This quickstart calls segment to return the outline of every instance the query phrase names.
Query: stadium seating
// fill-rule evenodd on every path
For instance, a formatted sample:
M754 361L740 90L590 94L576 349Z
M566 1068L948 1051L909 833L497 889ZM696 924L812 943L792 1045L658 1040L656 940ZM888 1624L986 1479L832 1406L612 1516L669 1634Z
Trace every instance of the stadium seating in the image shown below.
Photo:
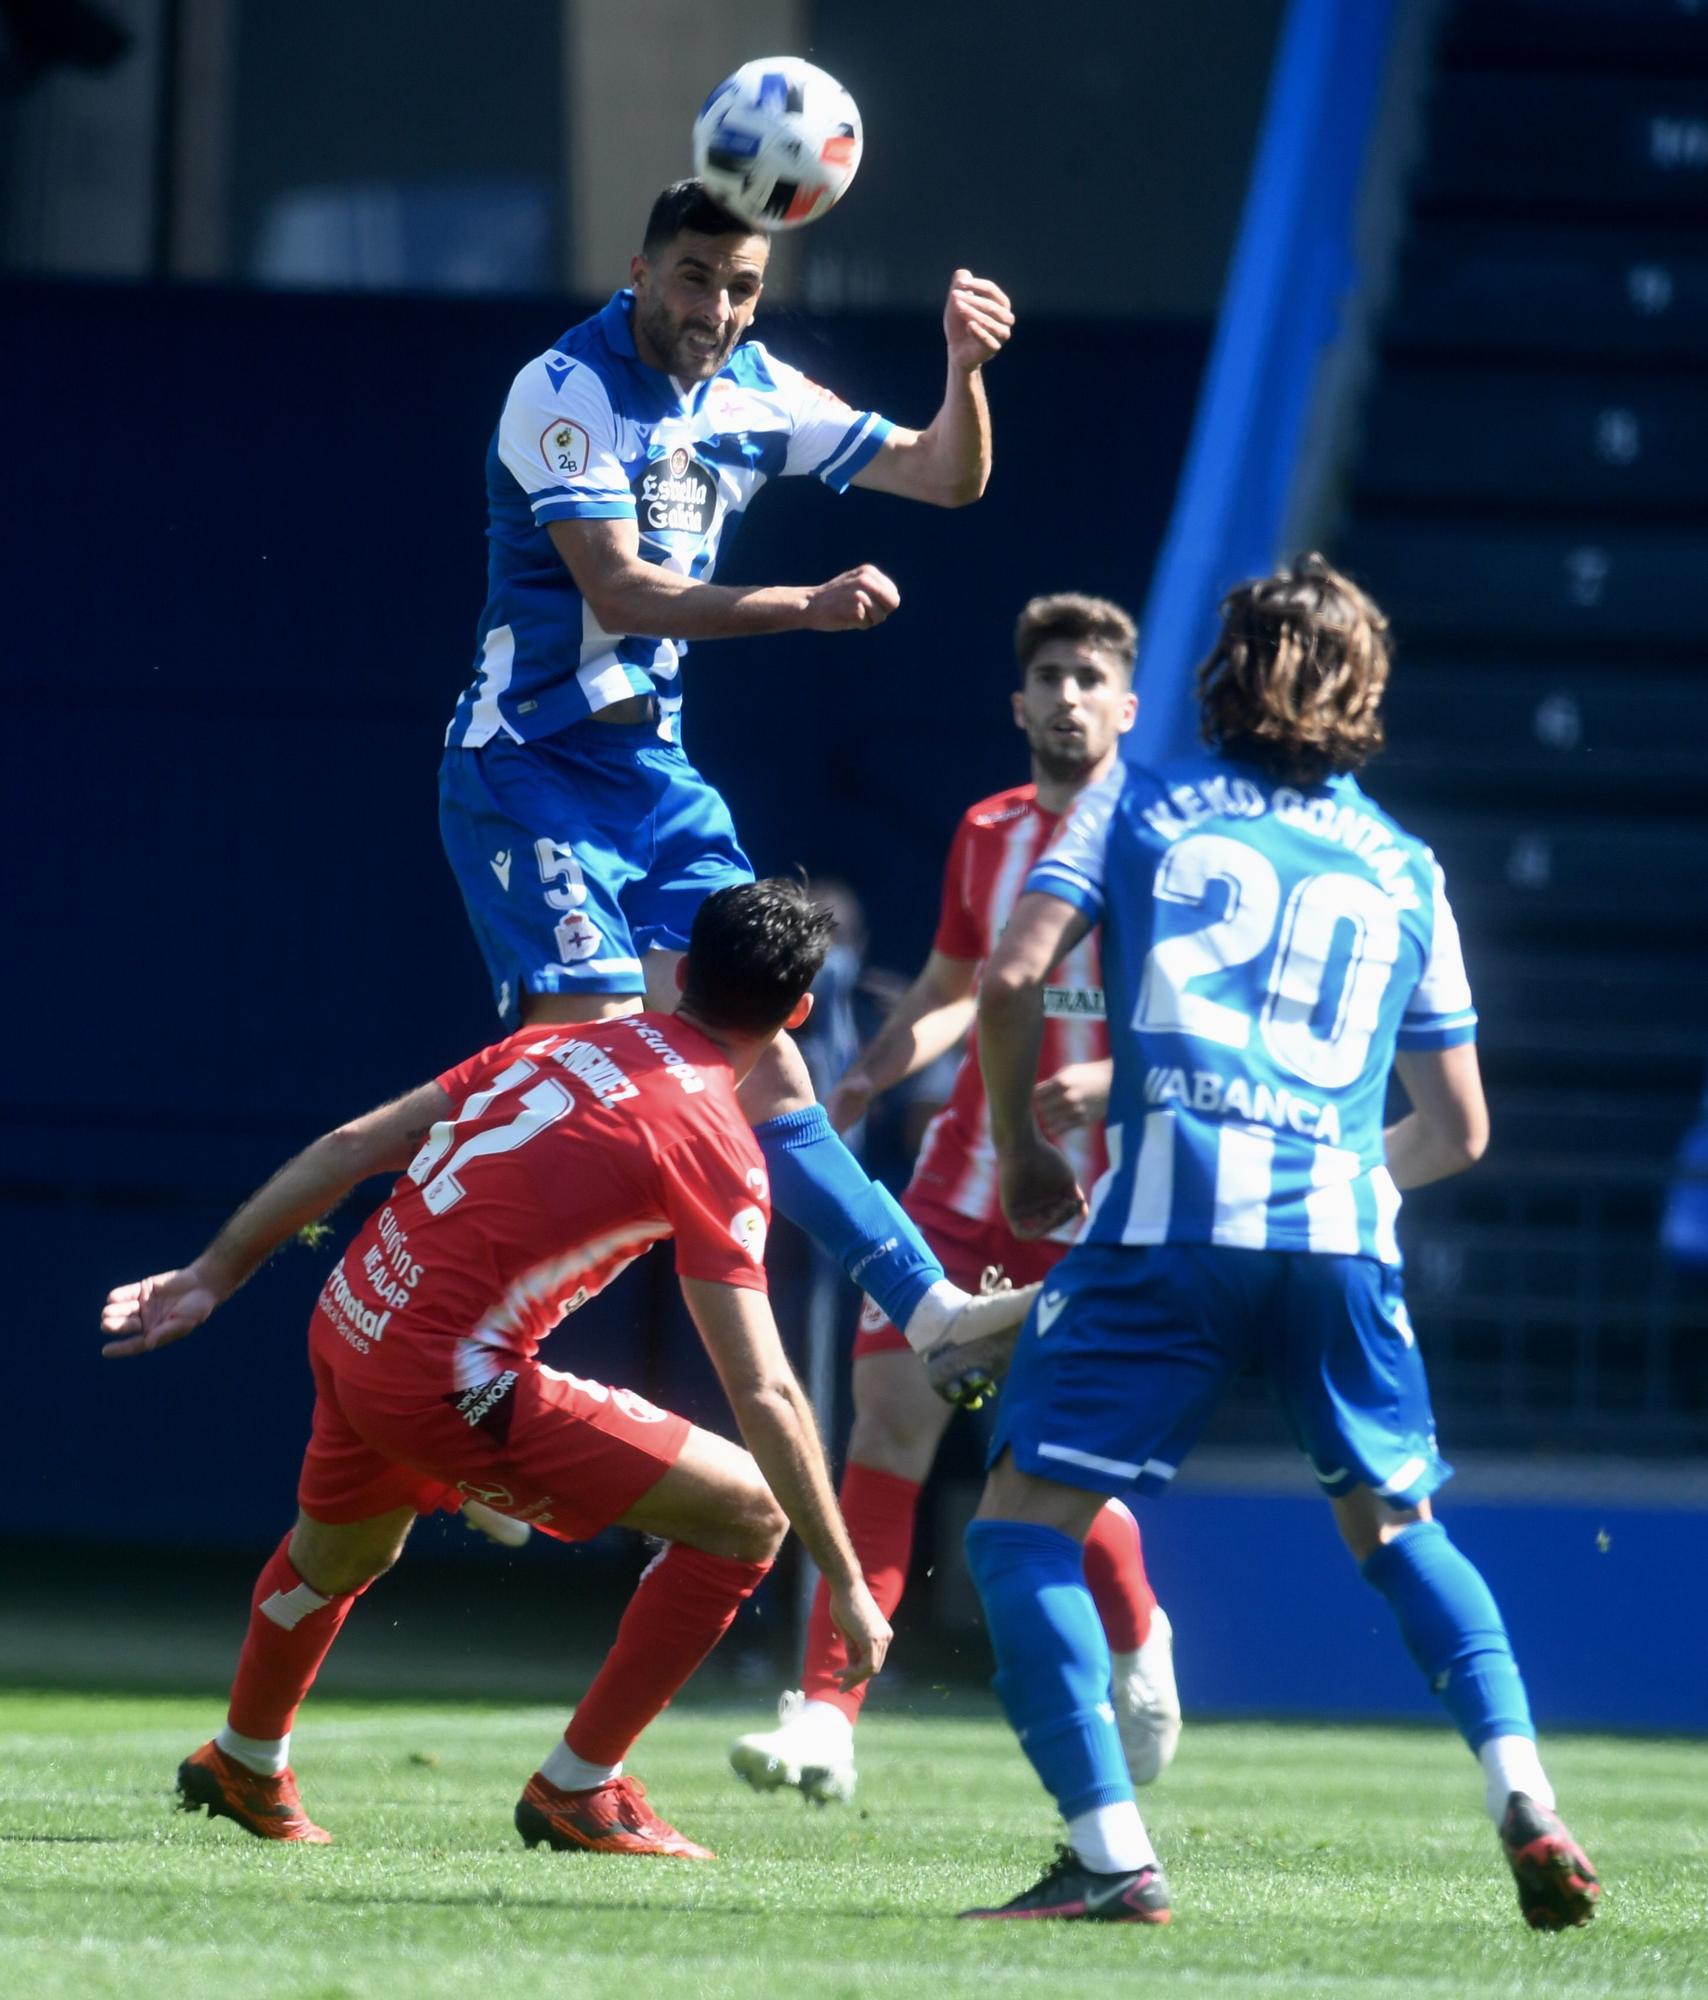
M1631 367L1590 366L1574 355L1569 371L1539 384L1533 366L1518 358L1492 366L1456 357L1426 361L1396 361L1388 372L1369 438L1365 488L1374 496L1396 500L1449 500L1481 505L1520 505L1553 514L1578 510L1663 513L1708 501L1708 410L1695 379L1658 374L1652 365Z
M1387 331L1396 348L1425 362L1465 352L1491 360L1546 353L1555 364L1584 356L1620 363L1695 359L1708 349L1708 245L1700 232L1674 222L1587 222L1576 224L1426 214L1418 216L1404 252L1403 279Z
M1335 551L1382 599L1400 636L1387 756L1372 771L1372 789L1430 837L1447 871L1478 994L1496 1140L1483 1170L1407 1204L1413 1296L1430 1333L1443 1420L1460 1442L1603 1444L1644 1451L1708 1440L1708 1294L1659 1255L1656 1233L1672 1152L1692 1116L1708 1054L1708 701L1700 668L1708 633L1702 522L1708 495L1708 424L1699 382L1708 351L1708 17L1666 0L1462 0L1444 21L1420 164Z
M1614 675L1593 660L1563 655L1519 662L1495 654L1427 653L1403 642L1387 705L1389 747L1379 766L1382 790L1428 796L1437 765L1440 713L1475 717L1475 725L1456 746L1453 768L1455 799L1480 806L1533 802L1546 807L1567 792L1588 810L1620 810L1637 790L1652 809L1688 814L1708 792L1708 744L1702 737L1702 695L1688 675L1623 659Z

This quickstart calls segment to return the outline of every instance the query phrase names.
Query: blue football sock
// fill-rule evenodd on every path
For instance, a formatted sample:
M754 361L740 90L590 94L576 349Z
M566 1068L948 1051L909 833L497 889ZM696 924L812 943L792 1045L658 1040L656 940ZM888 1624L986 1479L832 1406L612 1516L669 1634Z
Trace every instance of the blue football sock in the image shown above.
M1414 1524L1371 1554L1361 1568L1365 1579L1385 1597L1394 1612L1408 1650L1473 1752L1489 1739L1503 1735L1535 1737L1528 1700L1499 1609L1479 1570L1453 1544L1442 1525L1434 1521Z
M1081 1544L1055 1529L1028 1523L976 1519L967 1528L965 1543L971 1570L980 1594L998 1668L993 1685L1030 1761L1066 1820L1095 1807L1133 1800L1134 1794L1110 1704L1111 1660L1101 1622L1085 1582Z
M822 1106L815 1103L802 1110L784 1114L753 1127L767 1164L773 1206L798 1226L874 1300L898 1329L903 1328L931 1285L943 1278L943 1269L914 1224L884 1186L871 1180L831 1125Z

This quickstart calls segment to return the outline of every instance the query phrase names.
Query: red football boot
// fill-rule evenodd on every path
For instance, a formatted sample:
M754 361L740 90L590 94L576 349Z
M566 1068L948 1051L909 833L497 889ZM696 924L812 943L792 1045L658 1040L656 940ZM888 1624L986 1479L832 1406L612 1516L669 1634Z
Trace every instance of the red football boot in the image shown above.
M261 1776L228 1756L211 1740L180 1764L176 1778L180 1810L194 1812L205 1807L210 1818L227 1817L255 1837L276 1841L331 1845L332 1835L311 1821L302 1808L293 1772L288 1768L276 1776Z
M544 1842L557 1851L589 1851L708 1860L716 1858L712 1851L689 1840L657 1815L646 1803L644 1787L631 1776L619 1776L589 1790L564 1791L535 1773L515 1809L515 1826L530 1849Z

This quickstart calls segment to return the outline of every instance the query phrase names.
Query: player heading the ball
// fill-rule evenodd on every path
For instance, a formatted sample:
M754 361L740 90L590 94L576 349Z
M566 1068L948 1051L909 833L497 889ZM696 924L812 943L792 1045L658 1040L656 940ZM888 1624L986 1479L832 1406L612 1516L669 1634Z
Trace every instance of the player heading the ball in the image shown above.
M839 493L852 484L951 508L978 499L989 475L993 445L981 371L1008 341L1013 315L999 287L964 270L954 274L943 313L946 389L934 419L919 432L850 406L747 337L762 297L770 239L690 180L666 188L655 201L625 289L519 371L487 455L489 579L474 680L453 715L441 772L442 835L505 1023L583 1021L676 1004L675 969L703 898L754 875L725 802L682 752L679 725L692 641L804 631L861 632L879 625L900 603L894 582L862 563L822 583L726 587L713 580L727 536L768 481L812 476ZM741 1090L781 1210L874 1299L917 1351L1015 1322L1016 1298L973 1299L953 1284L899 1204L861 1169L816 1104L805 1063L784 1034L763 1053ZM706 689L707 698L746 702L738 648Z

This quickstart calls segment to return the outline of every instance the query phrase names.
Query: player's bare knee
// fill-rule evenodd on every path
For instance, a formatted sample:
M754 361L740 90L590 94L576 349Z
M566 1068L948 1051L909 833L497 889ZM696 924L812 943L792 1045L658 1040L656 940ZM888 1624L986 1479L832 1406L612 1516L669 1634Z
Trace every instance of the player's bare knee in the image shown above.
M736 1545L727 1552L736 1560L755 1563L767 1563L774 1560L788 1531L789 1523L780 1505L755 1469L752 1483L743 1490L739 1500L731 1510L729 1523Z
M922 1484L936 1455L944 1426L929 1413L922 1421L890 1409L857 1413L851 1428L848 1449L849 1459L870 1469ZM945 1418L950 1412L942 1406Z
M400 1555L414 1517L411 1511L402 1509L398 1513L350 1524L329 1524L300 1514L288 1548L291 1564L309 1587L324 1596L343 1596L363 1588L392 1567Z
M976 1514L977 1519L1019 1521L1052 1528L1083 1543L1106 1502L1106 1495L1088 1489L1073 1487L1027 1473L1016 1464L1011 1453L1004 1451L990 1471Z
M850 1459L869 1468L919 1483L927 1476L952 1412L933 1392L916 1357L910 1351L869 1354L856 1362L853 1374L854 1417L847 1451Z
M1365 1486L1360 1486L1331 1500L1337 1526L1354 1561L1362 1565L1375 1551L1410 1527L1433 1518L1427 1498L1412 1506L1398 1505Z
M761 1483L753 1523L753 1530L760 1552L750 1559L768 1561L775 1558L789 1530L789 1522L781 1506L769 1489Z

